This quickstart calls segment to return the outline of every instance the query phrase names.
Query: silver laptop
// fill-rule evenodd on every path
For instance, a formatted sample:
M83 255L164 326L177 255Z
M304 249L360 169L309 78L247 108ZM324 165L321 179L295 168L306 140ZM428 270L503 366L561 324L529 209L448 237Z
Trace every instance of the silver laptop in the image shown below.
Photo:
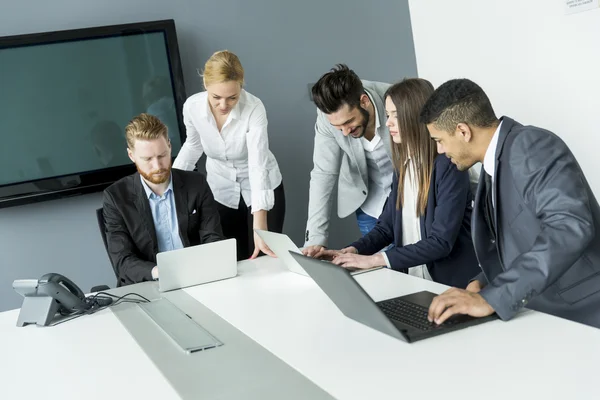
M289 251L302 254L301 250L297 247L287 235L263 230L255 229L255 231L267 245L291 272L292 272L306 276L310 276L299 263L293 258ZM368 270L356 269L347 269L353 275L355 275L372 271L380 268L373 268Z
M159 279L159 291L163 292L229 278L237 276L237 255L235 238L204 244L156 254Z

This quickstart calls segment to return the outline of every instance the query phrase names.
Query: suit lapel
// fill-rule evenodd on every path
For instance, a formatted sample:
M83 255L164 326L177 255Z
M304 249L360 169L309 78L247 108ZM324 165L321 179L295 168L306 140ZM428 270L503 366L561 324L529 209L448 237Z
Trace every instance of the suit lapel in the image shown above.
M175 200L176 211L178 223L180 237L184 246L187 247L190 245L187 233L188 231L188 203L187 194L180 176L176 170L172 170L173 188L173 193Z
M149 201L143 187L139 173L136 173L133 180L133 184L134 202L137 210L141 218L140 222L144 227L152 241L153 247L156 253L158 250L158 243L152 215L149 205Z
M495 156L495 166L493 184L493 199L494 205L492 215L494 221L496 241L492 242L487 224L484 216L486 196L485 175L486 173L482 165L476 193L474 207L472 217L472 239L478 260L488 280L492 280L503 271L501 259L502 238L498 236L498 209L501 206L498 201L498 190L501 173L500 169L501 165L499 160L508 134L514 125L514 120L503 116Z
M498 185L500 174L500 170L501 164L500 159L507 136L514 124L513 120L507 117L501 117L502 125L498 135L498 139L494 161L495 165L494 170L494 178L492 184L493 188L492 192L493 204L494 204L492 216L494 220L495 234L496 238L498 238L497 230L498 224L498 217L497 219L498 211Z

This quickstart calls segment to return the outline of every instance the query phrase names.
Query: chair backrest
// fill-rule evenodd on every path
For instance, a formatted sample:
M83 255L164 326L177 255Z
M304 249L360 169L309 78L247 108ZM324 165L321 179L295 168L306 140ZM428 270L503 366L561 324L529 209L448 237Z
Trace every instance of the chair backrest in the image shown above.
M103 213L103 208L100 208L96 210L96 212L97 222L104 245L106 251L110 262L116 277L118 278L117 272L112 264L112 261L109 254L108 249L105 224Z
M105 248L106 249L108 255L107 238L106 239L105 223L103 213L103 208L100 208L96 210L96 212L97 222Z

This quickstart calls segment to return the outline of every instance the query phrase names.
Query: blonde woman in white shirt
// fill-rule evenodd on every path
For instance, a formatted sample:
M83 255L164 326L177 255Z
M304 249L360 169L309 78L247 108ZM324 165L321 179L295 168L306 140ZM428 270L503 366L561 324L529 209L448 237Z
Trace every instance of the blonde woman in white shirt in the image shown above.
M205 91L195 94L188 98L183 107L183 118L186 126L187 138L172 167L192 171L202 154L206 154L207 180L217 203L224 235L228 238L236 238L237 244L238 260L257 257L261 252L273 256L272 250L253 232L253 228L282 233L285 210L285 199L282 178L277 161L269 149L268 142L266 110L261 100L244 90L244 71L238 57L230 51L220 51L213 54L206 63L203 73Z

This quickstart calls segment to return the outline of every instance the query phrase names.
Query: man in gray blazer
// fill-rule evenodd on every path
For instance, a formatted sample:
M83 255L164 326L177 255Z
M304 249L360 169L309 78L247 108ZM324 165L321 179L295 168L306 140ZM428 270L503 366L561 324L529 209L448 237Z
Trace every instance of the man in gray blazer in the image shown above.
M553 133L533 126L524 126L507 117L497 119L487 96L479 86L465 78L445 82L436 90L422 110L421 120L427 124L431 136L438 144L438 152L446 154L462 171L479 161L483 163L472 219L472 238L482 272L463 290L452 288L434 299L429 311L429 319L440 324L453 314L467 314L478 317L489 315L495 311L503 321L510 319L524 306L529 308L600 328L600 207L577 161L565 143Z
M386 126L386 118L384 100L384 93L390 85L385 83L361 81L356 74L345 65L340 64L320 78L312 89L312 97L318 109L315 130L315 137L313 161L314 167L311 173L307 227L304 254L317 257L327 244L329 223L333 199L332 194L336 180L338 184L337 210L340 218L344 218L355 212L361 233L366 234L375 224L382 210L390 190L393 176L393 166L389 132Z

